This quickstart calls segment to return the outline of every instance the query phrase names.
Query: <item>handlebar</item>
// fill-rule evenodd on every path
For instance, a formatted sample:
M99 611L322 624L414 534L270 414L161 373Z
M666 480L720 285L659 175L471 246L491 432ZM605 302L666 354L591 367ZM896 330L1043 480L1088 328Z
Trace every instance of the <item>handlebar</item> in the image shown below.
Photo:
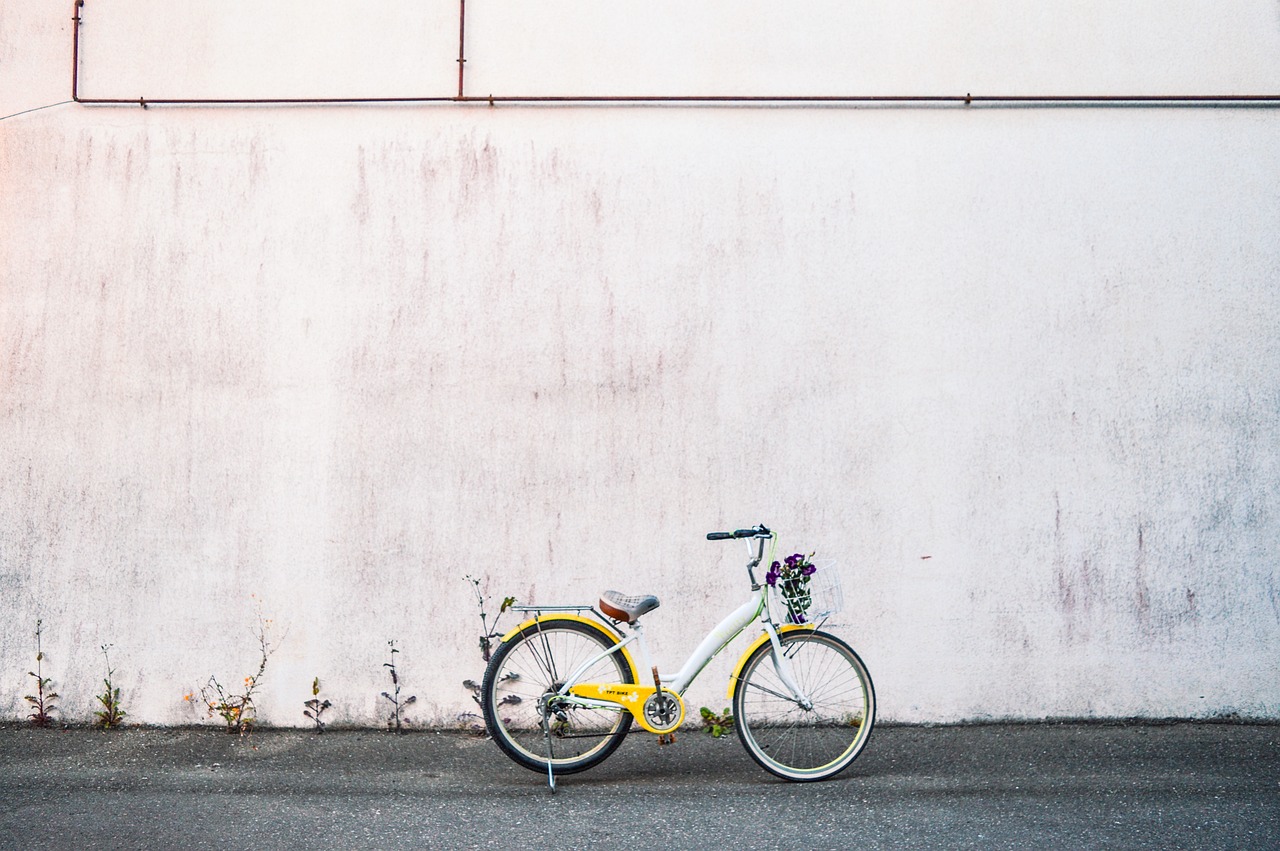
M754 554L747 563L747 571L750 578L753 591L760 588L753 571L760 563L763 557L765 546L765 541L774 538L774 533L762 524L748 529L740 529L730 532L711 532L706 535L708 540L754 539L758 542ZM747 548L752 549L749 543Z
M773 537L773 532L763 525L758 525L748 529L740 529L730 532L711 532L706 535L708 540L725 540L749 538L755 538L768 539Z

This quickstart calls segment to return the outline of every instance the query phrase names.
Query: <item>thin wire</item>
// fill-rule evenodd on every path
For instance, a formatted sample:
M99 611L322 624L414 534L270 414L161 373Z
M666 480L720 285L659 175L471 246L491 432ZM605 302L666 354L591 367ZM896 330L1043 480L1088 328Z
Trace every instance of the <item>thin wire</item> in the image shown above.
M43 106L35 107L5 116L0 117L0 121L6 120L30 113L59 106L72 103L72 99L59 102Z

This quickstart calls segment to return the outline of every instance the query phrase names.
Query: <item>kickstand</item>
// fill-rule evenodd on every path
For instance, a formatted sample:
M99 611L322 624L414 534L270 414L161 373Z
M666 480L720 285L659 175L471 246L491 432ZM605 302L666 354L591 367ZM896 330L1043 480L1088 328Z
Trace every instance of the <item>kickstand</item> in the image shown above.
M542 727L548 756L547 765L547 781L551 794L554 794L556 790L555 778L552 766L553 760L553 747L550 732L550 727L548 719L550 712L544 712L542 719Z

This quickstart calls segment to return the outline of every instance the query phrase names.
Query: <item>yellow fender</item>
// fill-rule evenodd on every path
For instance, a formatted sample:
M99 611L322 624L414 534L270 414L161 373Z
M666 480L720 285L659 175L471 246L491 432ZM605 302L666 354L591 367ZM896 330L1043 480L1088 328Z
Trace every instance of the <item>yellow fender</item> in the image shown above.
M763 632L755 641L748 646L736 664L729 681L727 696L729 700L733 699L741 673L748 659L757 648L770 640L768 632ZM783 634L796 631L807 630L814 630L814 625L800 625L791 624L777 627L779 634Z
M563 613L554 614L530 619L520 624L501 637L501 641L505 643L525 629L539 623L547 623L557 621L572 621L584 624L598 631L612 644L622 640L620 635L598 620L578 615ZM640 679L634 659L627 648L622 647L621 652L630 670L633 681L638 683Z
M656 690L652 685L640 685L638 670L628 648L622 647L621 651L636 684L606 684L584 683L570 689L571 694L598 699L616 701L626 708L638 724L648 732L659 734L670 732L680 726L685 716L685 706L680 696L666 688L662 690L676 700L680 709L679 716L670 728L660 730L653 727L644 715L643 705ZM612 644L621 640L621 636L598 620L566 613L556 613L543 617L536 617L522 623L501 637L504 643L526 629L539 623L545 624L556 621L572 621L584 624L598 631Z

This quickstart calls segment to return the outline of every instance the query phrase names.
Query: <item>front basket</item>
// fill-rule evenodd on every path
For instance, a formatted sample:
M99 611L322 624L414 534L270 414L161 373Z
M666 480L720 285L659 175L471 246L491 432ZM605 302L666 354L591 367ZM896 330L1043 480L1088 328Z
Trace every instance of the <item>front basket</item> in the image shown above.
M806 582L793 580L780 580L769 588L768 598L772 619L778 624L814 624L840 611L843 604L843 595L839 572L834 562L817 562L815 571Z

